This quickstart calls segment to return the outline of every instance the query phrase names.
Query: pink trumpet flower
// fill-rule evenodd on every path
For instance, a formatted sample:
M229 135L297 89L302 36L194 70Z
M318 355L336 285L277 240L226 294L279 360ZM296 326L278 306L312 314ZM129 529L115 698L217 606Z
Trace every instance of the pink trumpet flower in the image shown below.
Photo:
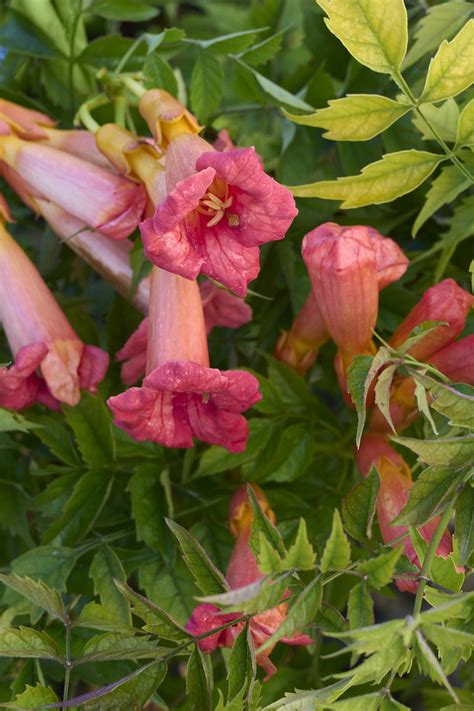
M318 303L311 290L305 302L298 313L289 331L283 331L275 349L275 357L285 363L303 376L310 369L315 362L320 348L330 337L325 321L319 308Z
M165 173L167 196L158 203L153 217L142 222L140 226L146 254L155 265L189 279L195 279L201 272L214 279L241 296L245 296L248 283L259 275L259 246L267 242L282 239L297 213L292 194L265 173L253 148L241 148L219 152L196 134L184 133L172 139L166 153Z
M198 283L202 301L206 331L209 336L213 328L217 326L232 328L237 328L252 320L252 308L240 298L215 285L209 281ZM148 317L141 322L137 329L129 338L121 350L116 353L116 359L123 363L121 371L121 379L124 384L131 385L135 383L144 376L146 365L146 356L148 336ZM145 280L141 284L145 286ZM148 287L148 279L146 283Z
M455 283L454 279L445 279L427 290L420 301L411 311L394 333L389 342L392 347L396 349L406 340L412 330L426 321L439 321L446 322L446 325L441 325L432 330L427 332L425 336L409 349L408 353L418 360L427 360L444 347L452 343L461 333L464 328L467 315L474 304L474 297Z
M31 193L31 200L38 196L54 203L87 225L114 239L124 239L135 229L144 209L146 197L143 187L76 156L38 142L25 141L13 135L0 136L0 156L10 169L16 172L23 185L23 192Z
M17 410L23 409L38 401L55 408L59 401L73 406L80 400L80 388L95 392L96 386L103 378L108 366L108 355L98 348L83 344L70 325L38 272L27 256L6 230L2 222L0 229L0 319L15 360L13 366L0 368L0 406ZM42 378L35 372L39 369Z
M133 273L130 263L130 252L134 244L129 240L111 240L99 232L88 229L83 223L54 204L36 197L35 205L54 232L77 254L118 291L124 298L129 299L143 313L148 313L149 299L149 278L143 278L132 295L132 286Z
M233 452L244 451L248 436L248 425L241 413L261 399L256 378L249 373L240 371L222 371L210 368L206 333L201 299L197 283L155 268L152 273L151 280L149 332L147 342L146 376L141 387L135 387L109 399L108 403L114 415L115 423L138 441L149 440L170 447L193 447L193 437L222 446Z
M255 557L250 548L249 542L252 520L252 514L245 486L240 486L231 499L229 511L229 522L231 533L236 538L226 575L230 588L235 590L261 580L264 576L260 571ZM223 613L214 604L202 603L195 608L186 626L187 631L195 636L199 636L241 617L240 613ZM268 640L279 628L286 619L288 607L288 603L282 602L275 607L253 616L250 622L250 631L256 648ZM244 623L240 622L199 641L199 646L203 652L211 652L220 647L232 647L235 639L244 627ZM275 644L256 655L257 664L265 671L265 682L278 670L269 657ZM267 518L274 524L275 515L261 489L253 484L254 492ZM314 643L309 636L296 632L290 637L283 637L278 641L291 645L309 645Z
M406 538L393 546L402 545L404 554L412 564L421 569L421 565L408 533L408 526L398 525L393 526L391 522L399 515L407 503L410 490L413 484L410 469L404 460L389 443L384 436L377 434L367 434L362 437L360 448L356 453L356 459L359 470L363 477L367 476L372 466L377 468L380 479L380 486L377 498L376 508L379 526L382 539L385 543L389 543L406 533ZM435 554L446 559L452 551L452 542L450 533L446 529ZM440 517L436 516L418 529L420 533L426 542L430 542L438 525ZM395 581L399 590L415 593L417 588L417 580L400 577Z
M37 140L44 139L47 135L46 130L55 126L57 122L42 113L0 98L0 120L7 126L9 130L15 133L22 138L30 140Z

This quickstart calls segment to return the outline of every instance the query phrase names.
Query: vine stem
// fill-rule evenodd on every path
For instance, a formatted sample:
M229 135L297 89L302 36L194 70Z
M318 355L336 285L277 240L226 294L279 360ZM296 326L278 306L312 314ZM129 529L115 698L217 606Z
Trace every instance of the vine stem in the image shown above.
M421 110L416 99L407 83L399 71L393 72L393 77L405 96L408 98L411 103L411 108L423 122L432 134L447 156L463 175L472 183L474 182L474 178L469 171L454 153L450 149L437 130L433 127L431 123L425 116Z
M72 668L71 655L71 638L72 624L69 615L65 621L66 635L66 648L65 652L66 656L65 669L64 683L63 692L63 702L67 702L68 700L70 684L70 677Z
M441 517L427 550L420 573L420 578L416 594L413 610L413 617L416 617L420 612L428 576L438 546L451 517L458 495L457 493L453 498Z

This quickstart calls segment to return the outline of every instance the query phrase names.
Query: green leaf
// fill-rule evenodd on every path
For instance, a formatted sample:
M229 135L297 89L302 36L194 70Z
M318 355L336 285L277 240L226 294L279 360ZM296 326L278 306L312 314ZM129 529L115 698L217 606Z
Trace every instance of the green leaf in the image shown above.
M344 532L339 512L336 508L333 515L332 527L330 535L326 542L320 564L320 568L323 573L333 570L343 570L349 565L351 558L351 549L350 544Z
M27 19L24 15L11 10L3 11L0 23L0 43L2 47L9 50L13 53L29 57L36 57L42 59L53 59L61 56L52 40L38 27Z
M353 696L349 698L334 702L327 706L328 709L336 709L339 711L377 711L380 705L381 697L379 692L374 692L376 693L365 694L361 696Z
M432 321L428 320L419 324L410 331L405 341L396 349L399 354L406 355L413 346L423 341L424 338L431 332L436 330L441 325L447 325L447 322L439 321Z
M183 29L175 27L171 27L169 28L165 28L161 33L144 33L141 38L146 42L148 55L152 53L163 45L166 52L168 49L166 45L178 43L186 37L186 33Z
M374 624L374 611L373 613L374 604L372 598L367 590L366 582L363 580L351 589L348 600L348 608L347 612L350 628L355 629L368 626Z
M254 81L256 84L272 102L279 106L283 105L303 111L312 111L314 107L277 84L255 70L240 59L236 59L245 76Z
M115 584L120 592L125 596L132 606L132 613L140 618L146 623L144 627L145 631L168 640L177 641L189 640L190 636L188 632L166 612L146 598L134 591L125 583L115 580Z
M182 552L183 559L192 574L199 589L206 595L217 594L230 589L224 577L211 560L199 542L184 528L170 519L166 519L167 524L177 539Z
M371 467L369 474L365 479L353 487L342 501L342 515L345 529L350 536L359 542L363 542L371 539L372 533L372 525L374 520L377 495L380 485L380 480L377 471L375 467Z
M409 107L405 105L382 96L366 94L353 94L340 99L330 100L328 108L319 109L315 113L308 115L296 115L284 111L285 116L295 123L325 129L324 137L331 140L342 141L362 141L369 140L383 131L409 111Z
M454 0L427 8L426 14L420 20L414 33L415 41L413 45L409 50L403 64L403 70L411 66L426 54L438 48L441 42L446 39L450 39L464 24L472 12L471 3Z
M25 627L21 627L17 629L11 628L0 631L0 657L33 658L55 660L63 664L64 660L54 639L44 632Z
M137 540L141 541L154 550L165 552L169 536L163 521L165 510L163 503L163 492L159 477L160 472L155 463L146 463L136 467L133 474L130 478L126 490L131 494L131 503L132 515L135 522Z
M388 365L380 374L377 379L374 392L375 396L375 403L386 420L393 432L396 432L392 419L390 409L390 398L393 379L399 366L398 362L390 365Z
M454 490L462 479L463 475L450 467L445 468L429 467L422 471L410 489L409 496L407 503L399 515L391 521L395 525L408 525L419 526L444 510Z
M439 434L438 430L432 416L428 402L427 394L425 388L417 378L415 381L415 389L414 393L417 405L418 411L424 415L428 421L434 434L437 435Z
M474 488L467 484L459 497L456 504L455 513L455 534L458 546L458 557L461 564L466 565L474 549Z
M257 28L223 35L204 40L197 40L197 42L202 49L211 51L216 54L230 54L242 52L252 45L255 41L258 35L264 31L264 28Z
M254 66L258 66L265 63L271 59L280 49L285 31L281 31L263 40L241 54L240 57L245 63Z
M368 374L370 373L374 357L369 355L358 355L353 358L348 368L347 381L347 387L358 414L358 423L356 439L357 446L359 446L366 419L366 397Z
M35 605L48 612L52 617L65 620L66 616L64 605L61 597L58 593L43 582L34 580L28 577L22 577L16 574L6 575L0 573L0 582L21 595Z
M198 119L204 122L208 117L219 105L224 89L224 75L220 62L214 55L208 52L201 52L194 66L191 81L191 91L190 95L192 108Z
M153 658L163 654L163 648L157 647L156 641L150 641L149 637L145 636L134 637L121 634L107 632L107 633L95 636L86 643L82 650L81 657L74 661L77 665L99 661L128 660L137 661L144 658Z
M415 236L426 221L441 207L445 204L453 202L458 195L469 188L471 184L456 166L444 166L439 175L435 178L426 194L425 202L416 219L413 225L412 231L412 235Z
M190 711L211 711L211 683L206 663L198 646L196 644L189 659L187 669L186 680L187 706Z
M322 592L322 587L318 575L298 596L289 609L286 617L278 628L257 650L257 654L269 648L273 648L274 644L283 637L290 637L297 632L305 632L306 628L313 620L321 604Z
M174 96L177 96L178 90L178 85L175 75L171 66L167 61L157 54L152 54L148 56L143 69L146 79L145 85L147 89L156 88L161 88L167 91ZM139 277L143 276L143 271L140 271ZM132 290L133 292L133 283Z
M402 546L396 548L371 559L359 562L357 565L357 570L367 576L369 583L378 590L387 585L391 580L395 571L397 563L403 551Z
M24 711L32 709L40 709L48 705L58 702L58 698L54 691L49 687L38 684L34 687L27 684L25 690L21 693L15 696L15 699L11 702L4 702L0 703L1 708L10 708L15 709L18 711Z
M135 708L141 708L150 698L165 676L167 669L166 664L162 663L151 662L145 666L134 671L128 675L106 686L70 699L64 706L69 707L79 706L90 711L128 711Z
M420 131L422 139L426 141L438 140L436 136L440 136L445 142L451 143L455 143L457 127L460 113L455 99L451 98L437 106L431 103L422 104L419 108L419 112L412 116L411 120L414 126Z
M134 634L133 627L124 627L117 618L115 609L94 602L90 602L82 608L79 617L75 619L75 626L83 627L93 629L102 630L108 632L127 634L129 635Z
M316 555L312 546L308 539L307 532L306 523L304 519L300 518L297 534L294 542L281 562L281 571L294 569L303 570L312 570L315 566Z
M444 158L435 154L412 149L386 154L379 160L364 167L359 175L345 177L332 181L322 181L310 184L290 187L295 197L317 197L323 199L343 201L340 207L350 209L375 204L390 202L401 196L411 192L424 182Z
M86 464L92 468L105 466L109 466L115 459L115 443L113 435L111 414L104 402L98 397L83 391L80 403L73 407L63 405L66 420L74 432L79 449Z
M316 626L329 634L344 632L347 628L347 622L340 612L334 607L324 602L322 602L320 609L317 614L315 620Z
M34 422L40 426L35 432L35 436L41 440L58 459L74 468L76 468L82 464L78 453L74 445L72 434L65 425L66 424L50 416L35 415Z
M341 0L317 0L319 6L327 13L328 17L325 21L328 28L344 45L349 52L362 64L377 72L390 74L395 70L399 69L406 53L408 39L407 14L403 0Z
M23 432L28 432L34 429L40 429L41 425L29 421L23 416L21 414L0 408L0 432L16 431Z
M441 280L453 254L460 242L470 237L474 234L474 223L472 219L472 213L474 209L474 196L463 197L462 202L454 207L454 211L449 223L449 230L442 235L438 245L442 252L437 265L434 276L434 281L437 282Z
M122 58L132 46L133 40L117 34L113 35L112 34L97 38L89 43L77 59L78 63L85 65L91 65L97 68L104 67L113 70ZM128 71L137 71L141 69L145 60L145 47L140 45L127 62L125 68Z
M282 557L286 555L286 550L280 533L276 527L270 522L263 512L259 502L255 495L254 491L251 485L247 485L247 493L252 512L252 517L250 545L254 554L258 554L259 548L259 533L261 532Z
M54 522L48 527L43 535L43 541L48 544L59 536L63 544L70 545L82 540L94 525L109 496L112 483L109 472L105 470L91 470L81 476L75 485L71 495L64 506L63 511Z
M405 437L391 437L392 440L403 446L408 448L417 454L420 461L433 466L460 466L471 461L474 455L474 435L467 435L462 437L457 437L421 440Z
M465 25L451 41L444 40L440 46L435 56L431 59L423 91L420 98L420 102L437 102L455 96L471 86L474 80L474 20L469 20Z
M277 551L262 531L260 531L259 536L257 560L259 569L262 573L270 575L276 574L280 572L282 567L282 561Z
M293 693L285 692L285 697L265 707L264 711L269 711L275 709L285 709L285 711L315 711L315 709L324 708L326 703L336 700L340 696L353 684L352 680L345 679L338 681L331 685L317 690L299 691Z
M92 561L89 572L94 584L94 594L99 595L103 605L107 605L114 613L118 620L126 626L131 626L131 618L130 607L128 601L117 588L114 582L114 578L124 583L126 580L126 575L122 563L113 549L106 545L102 545L97 551Z
M433 607L421 614L422 621L426 620L431 623L441 623L458 618L467 618L472 613L474 600L474 592L454 595L442 592L430 587L426 588L424 597Z
M87 12L91 13L110 20L116 20L132 22L141 22L152 19L158 15L159 10L147 3L140 0L93 0L91 4L87 7Z
M314 436L306 424L298 423L285 427L275 446L271 450L267 459L258 469L258 476L257 481L267 481L290 482L302 476L312 464L316 447Z
M426 641L420 630L415 630L416 644L416 658L419 666L422 673L426 674L433 681L439 684L443 684L448 691L452 694L454 694L451 685L444 672L438 660L429 646Z
M474 429L474 387L462 384L456 385L448 385L435 380L432 378L418 373L415 378L423 384L430 393L432 397L431 407L449 419L449 423L453 426Z
M463 146L474 146L474 99L471 99L465 106L460 115L457 127L456 144L455 148L457 149Z
M256 665L254 645L249 623L247 624L237 637L233 645L229 658L227 679L228 681L228 699L229 701L241 695L242 691L245 698L250 690L256 674Z
M205 602L226 607L225 612L237 611L243 614L247 614L260 613L273 608L280 602L287 588L291 574L289 571L274 579L264 578L254 583L217 595L195 598L201 602Z

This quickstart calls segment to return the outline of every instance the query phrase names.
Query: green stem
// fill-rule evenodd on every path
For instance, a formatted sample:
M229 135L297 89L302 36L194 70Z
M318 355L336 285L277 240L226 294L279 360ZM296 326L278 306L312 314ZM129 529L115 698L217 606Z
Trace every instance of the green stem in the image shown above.
M134 95L140 98L147 92L143 85L131 77L126 75L121 77L122 84Z
M444 140L430 122L424 115L419 106L417 100L412 93L410 88L399 71L393 73L393 77L405 96L408 98L412 105L411 108L414 112L424 123L450 160L471 183L474 183L474 178L469 171L454 153L453 153Z
M65 672L63 692L63 702L69 701L68 700L70 684L70 677L72 668L71 655L71 635L72 625L69 616L65 624L66 628L66 655Z
M427 550L420 573L420 578L416 594L413 610L413 617L416 617L420 612L427 580L436 551L451 517L458 495L457 493L453 498L441 517Z
M93 133L97 132L100 126L91 115L91 111L94 109L109 103L109 99L105 94L101 94L89 100L80 106L75 118L75 123L78 121L84 125L87 129Z
M123 56L113 73L114 75L118 75L121 71L126 65L128 61L143 40L143 36L139 36Z
M75 56L75 43L77 27L82 14L82 0L79 0L77 11L74 17L72 26L69 46L68 69L68 81L70 101L71 111L74 111L75 98L74 83L74 69L76 57Z
M114 120L116 124L120 126L125 128L126 122L126 109L127 107L125 97L121 95L114 99Z

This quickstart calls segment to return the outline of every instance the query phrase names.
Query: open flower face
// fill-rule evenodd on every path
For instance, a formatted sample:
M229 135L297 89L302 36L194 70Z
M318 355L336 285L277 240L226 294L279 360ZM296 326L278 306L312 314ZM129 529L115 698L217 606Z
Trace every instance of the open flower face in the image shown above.
M282 239L297 213L293 197L289 191L265 174L253 148L245 148L218 152L197 135L183 134L171 142L166 154L166 187L168 194L158 205L153 218L144 221L140 226L146 254L154 264L192 280L200 273L208 275L241 296L245 295L248 283L259 274L259 257L258 246L270 241Z
M261 580L264 576L258 568L256 559L250 548L249 540L253 515L248 498L246 486L243 485L236 491L231 500L229 510L229 524L231 532L236 539L226 575L230 588L234 590ZM242 616L238 613L223 613L214 605L205 603L196 606L185 628L192 634L198 636L211 631ZM268 640L280 627L286 618L289 604L282 602L276 606L252 617L250 623L250 630L255 646L258 647ZM242 621L201 640L199 646L203 652L210 652L220 647L232 647L235 639L245 626ZM273 646L256 655L257 664L263 668L266 674L265 682L278 670L269 657L274 647ZM275 515L260 487L253 485L253 490L266 517L274 524ZM290 637L281 637L280 642L290 645L308 645L314 643L310 637L296 632Z
M380 479L380 486L376 503L377 517L382 538L385 543L390 543L401 536L406 535L404 539L392 545L402 545L404 554L412 564L421 569L421 565L408 533L408 526L398 525L392 525L392 521L399 515L407 503L410 490L413 484L409 467L384 436L376 434L368 434L363 436L360 447L356 454L357 465L362 475L366 477L372 466L376 466ZM452 544L450 532L446 529L435 554L446 559L452 551ZM434 518L419 528L419 532L427 543L431 541L439 522L439 516ZM399 577L396 582L398 588L402 591L416 592L418 582L407 577Z
M102 380L108 365L108 355L98 348L84 345L71 327L39 273L24 252L1 224L0 229L0 319L15 359L13 367L0 369L0 406L16 409L27 407L37 400L49 405L56 400L73 406L79 401L81 388L95 392L96 384ZM37 374L38 369L42 373L42 382Z

